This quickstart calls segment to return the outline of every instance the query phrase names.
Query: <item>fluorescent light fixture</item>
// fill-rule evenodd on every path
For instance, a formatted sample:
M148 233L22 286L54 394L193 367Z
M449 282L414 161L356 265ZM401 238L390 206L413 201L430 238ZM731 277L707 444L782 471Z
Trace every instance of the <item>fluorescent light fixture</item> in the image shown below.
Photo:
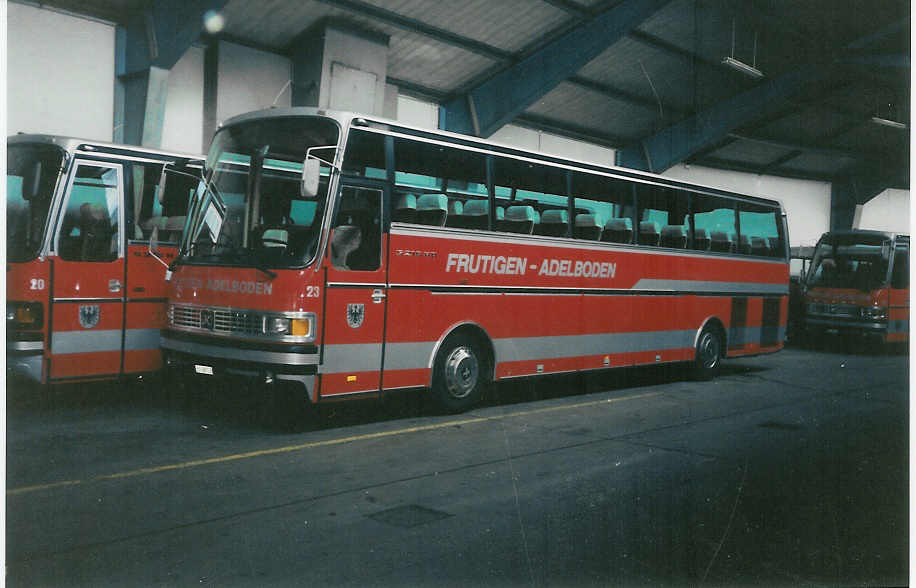
M888 119L883 118L876 116L871 117L871 122L877 124L894 128L899 129L908 129L907 125L904 123Z
M724 57L721 63L746 75L756 78L764 78L764 73L754 67L732 57Z

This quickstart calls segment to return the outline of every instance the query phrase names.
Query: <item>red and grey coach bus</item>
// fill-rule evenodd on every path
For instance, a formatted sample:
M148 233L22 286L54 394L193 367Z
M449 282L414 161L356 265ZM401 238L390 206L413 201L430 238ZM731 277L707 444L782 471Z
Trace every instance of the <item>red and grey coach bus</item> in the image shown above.
M816 246L810 268L805 277L805 325L810 334L833 332L869 336L887 343L908 341L909 320L909 236L869 230L829 231L821 237Z
M229 120L215 135L205 165L206 193L198 196L170 284L168 326L161 337L167 364L190 373L248 375L270 382L288 382L312 403L405 388L429 388L441 409L460 412L475 404L487 382L519 377L668 362L693 362L700 375L711 376L723 358L773 352L783 347L787 312L788 258L785 218L779 202L695 186L654 175L549 157L461 135L405 127L394 122L305 108L253 112Z
M42 384L111 378L160 370L159 330L165 322L165 267L146 253L153 228L158 227L164 243L163 254L174 257L197 181L177 174L164 193L157 188L164 165L188 168L199 176L201 157L55 136L22 134L10 137L7 143L7 297L6 316L8 373Z

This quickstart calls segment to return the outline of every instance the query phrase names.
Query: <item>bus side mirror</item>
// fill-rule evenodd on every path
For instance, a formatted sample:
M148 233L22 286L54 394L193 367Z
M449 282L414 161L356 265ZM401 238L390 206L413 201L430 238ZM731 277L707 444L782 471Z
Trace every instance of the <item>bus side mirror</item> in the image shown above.
M168 270L169 266L169 264L163 260L159 253L158 238L158 233L159 227L154 225L150 238L148 249L148 254L165 266ZM167 272L168 277L168 271Z
M300 195L304 198L314 198L318 193L320 177L320 159L309 157L304 159L300 185Z
M37 160L28 166L23 178L22 191L22 196L23 200L29 201L39 196L42 165L40 160Z

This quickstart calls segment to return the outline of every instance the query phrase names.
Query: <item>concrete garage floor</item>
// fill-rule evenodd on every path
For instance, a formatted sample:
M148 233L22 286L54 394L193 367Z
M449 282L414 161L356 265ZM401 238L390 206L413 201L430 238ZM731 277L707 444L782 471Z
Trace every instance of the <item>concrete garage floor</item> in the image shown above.
M171 407L157 386L91 386L61 390L50 408L20 389L9 389L7 444L7 580L10 586L61 585L474 585L902 585L908 582L908 357L903 353L880 354L832 346L816 349L790 349L772 356L727 362L721 378L705 383L687 381L679 370L659 367L580 377L555 377L498 386L486 405L458 417L431 414L412 397L325 407L314 415L311 431L282 433L262 425L252 393L235 383L217 390L215 382L196 387L199 397L183 407Z

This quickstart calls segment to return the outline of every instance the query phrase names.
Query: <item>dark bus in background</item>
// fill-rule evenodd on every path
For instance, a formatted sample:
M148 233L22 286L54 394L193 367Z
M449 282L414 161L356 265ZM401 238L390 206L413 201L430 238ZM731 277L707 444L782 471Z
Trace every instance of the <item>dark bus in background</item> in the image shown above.
M117 145L57 136L20 134L8 138L6 190L7 254L6 293L7 373L34 383L45 384L114 378L156 371L160 368L159 329L165 325L165 266L147 253L151 236L157 228L163 256L173 259L185 224L190 197L196 188L201 166L200 156L171 153L135 146ZM165 191L158 189L163 167L185 170L185 174L172 174Z
M808 334L840 333L868 336L886 343L907 342L909 326L909 236L870 230L851 230L826 232L817 243L812 261L804 280L805 323Z

